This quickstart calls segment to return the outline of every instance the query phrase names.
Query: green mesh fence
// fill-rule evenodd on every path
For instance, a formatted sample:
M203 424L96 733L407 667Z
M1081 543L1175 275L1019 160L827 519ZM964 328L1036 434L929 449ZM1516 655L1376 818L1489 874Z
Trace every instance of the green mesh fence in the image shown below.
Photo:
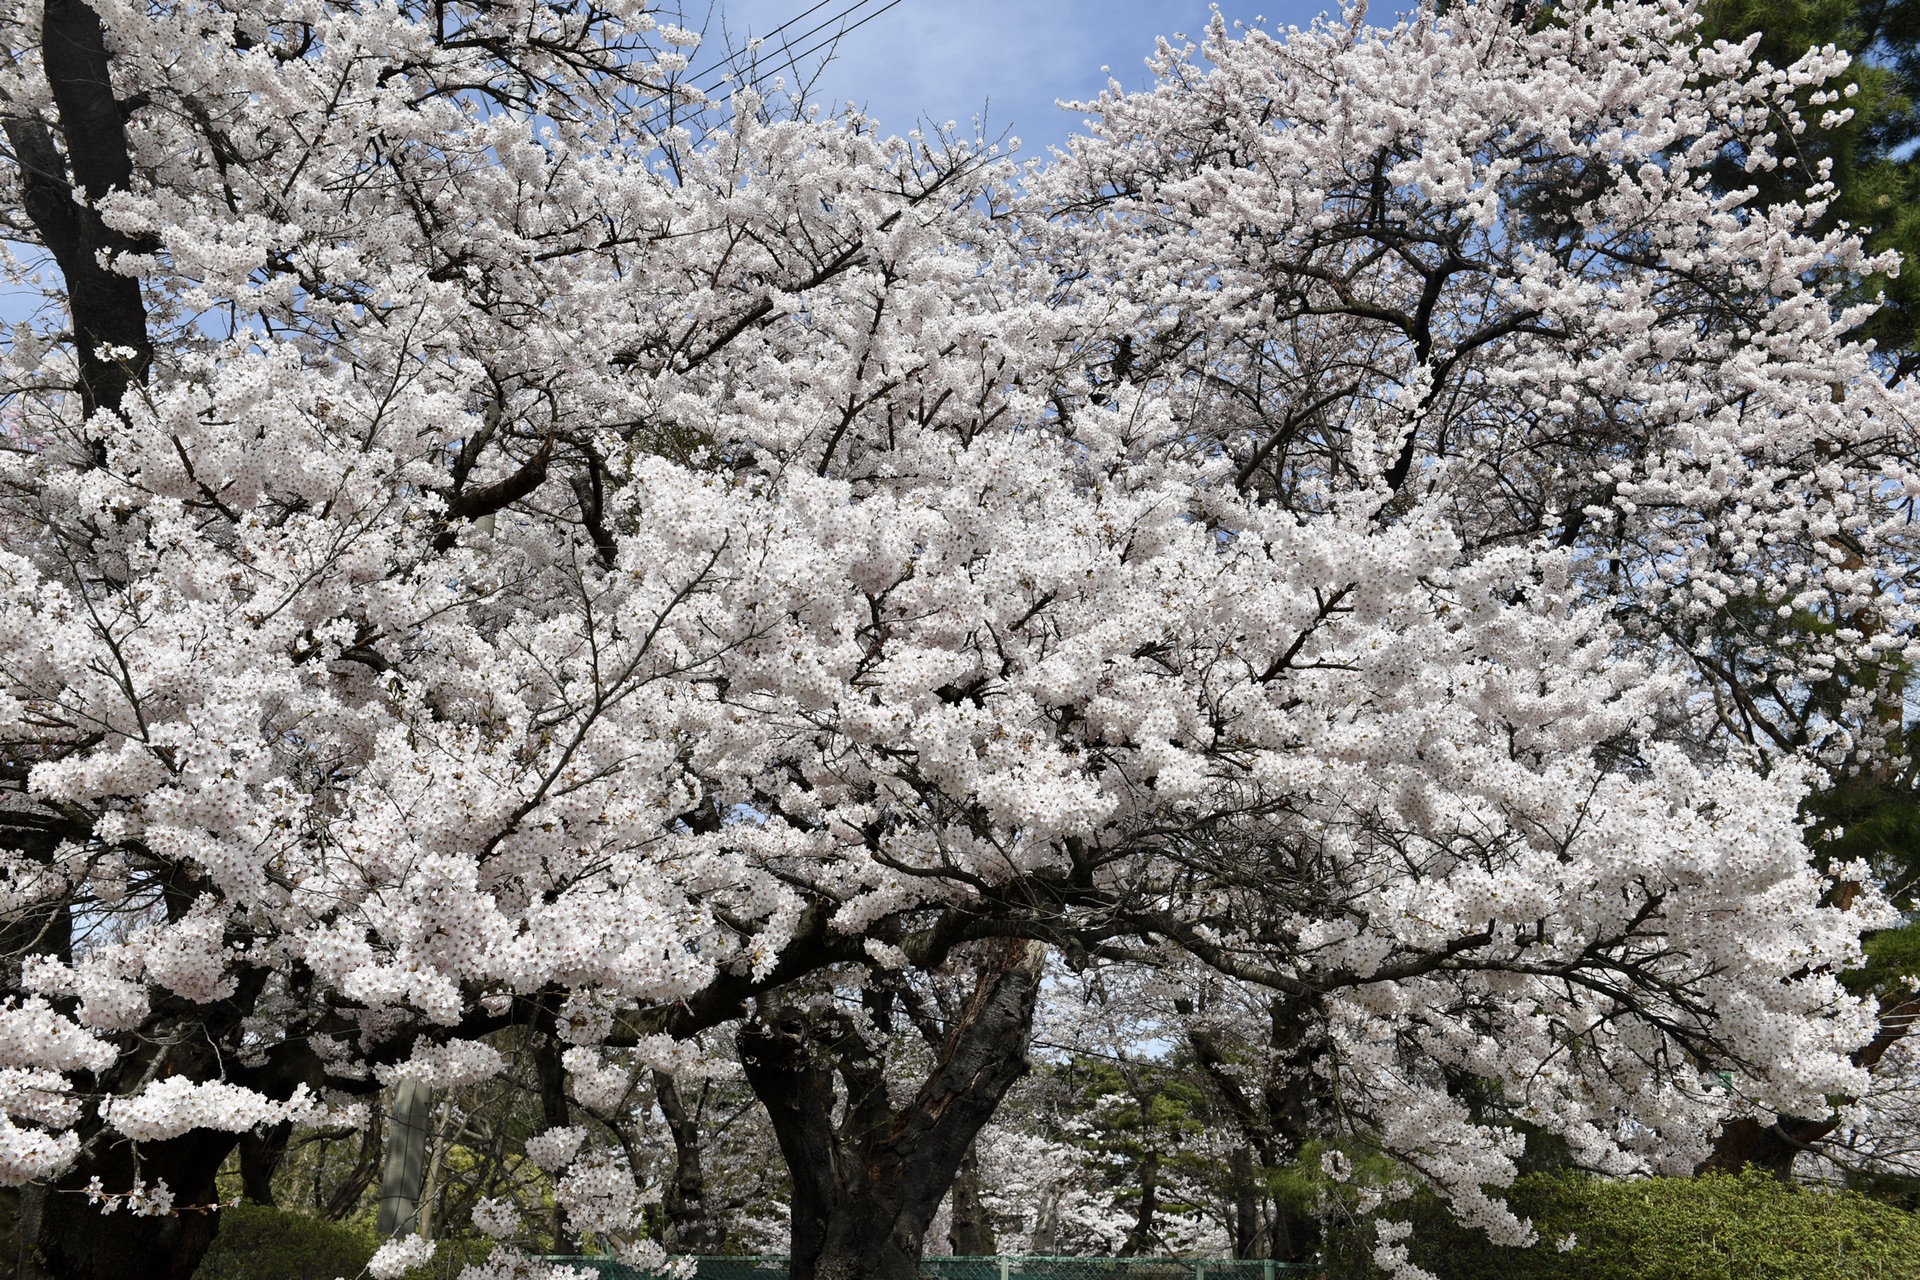
M1315 1264L1246 1260L1028 1256L970 1257L930 1255L921 1259L920 1280L1264 1280L1320 1274L1323 1269ZM697 1280L789 1280L785 1256L715 1256L695 1258ZM549 1259L587 1272L598 1280L658 1280L652 1274L608 1258L574 1257Z

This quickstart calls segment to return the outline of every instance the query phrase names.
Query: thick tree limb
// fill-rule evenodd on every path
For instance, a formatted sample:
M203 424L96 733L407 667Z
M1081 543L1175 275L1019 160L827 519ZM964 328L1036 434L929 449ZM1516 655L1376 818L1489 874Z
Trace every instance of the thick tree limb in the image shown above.
M26 211L65 278L85 413L118 408L128 388L145 381L154 356L138 281L114 270L101 259L144 247L106 226L95 206L112 191L130 188L133 170L125 129L124 105L114 95L104 33L97 14L81 0L45 0L42 57L65 144L64 160L45 126L37 118L17 117L6 119L5 130L22 170L21 178Z

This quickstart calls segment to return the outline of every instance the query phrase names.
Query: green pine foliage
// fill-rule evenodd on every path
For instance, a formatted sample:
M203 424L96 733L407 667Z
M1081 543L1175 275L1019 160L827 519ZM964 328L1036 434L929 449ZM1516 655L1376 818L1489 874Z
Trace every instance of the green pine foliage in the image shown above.
M1794 169L1765 173L1728 173L1726 186L1757 185L1762 201L1800 193L1823 158L1831 161L1837 190L1829 209L1828 224L1844 221L1862 232L1871 251L1896 250L1910 265L1920 261L1920 170L1912 158L1920 127L1920 0L1708 0L1703 12L1705 36L1738 42L1758 32L1757 56L1780 68L1789 65L1809 48L1831 44L1847 51L1855 61L1845 80L1857 87L1835 107L1852 109L1852 118L1839 128L1780 140L1798 162ZM1867 328L1901 376L1920 368L1920 269L1892 275L1876 274L1860 282L1863 299L1884 294L1887 304ZM1817 124L1826 108L1801 104L1808 119Z

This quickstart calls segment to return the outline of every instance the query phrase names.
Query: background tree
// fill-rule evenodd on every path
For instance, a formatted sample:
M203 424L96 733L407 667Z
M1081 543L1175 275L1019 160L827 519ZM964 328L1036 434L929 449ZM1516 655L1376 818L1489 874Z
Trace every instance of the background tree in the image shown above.
M1705 35L1736 41L1755 39L1754 56L1776 67L1789 66L1809 49L1831 46L1845 52L1853 63L1839 79L1851 117L1836 126L1786 141L1806 173L1821 159L1829 160L1836 189L1827 214L1828 222L1857 228L1871 252L1895 254L1904 268L1920 250L1920 223L1915 217L1917 187L1913 148L1920 132L1920 13L1904 0L1882 0L1803 3L1798 0L1716 0L1701 7ZM1891 378L1902 381L1920 366L1920 330L1916 330L1916 301L1920 287L1911 271L1878 270L1864 274L1857 285L1859 297L1885 300L1863 330L1879 344ZM1760 179L1764 196L1793 198L1791 184Z

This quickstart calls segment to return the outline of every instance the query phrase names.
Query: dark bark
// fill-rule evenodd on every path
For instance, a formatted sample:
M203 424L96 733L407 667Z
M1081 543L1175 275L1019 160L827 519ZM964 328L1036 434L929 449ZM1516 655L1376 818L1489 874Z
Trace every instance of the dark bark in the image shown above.
M1264 1256L1280 1261L1297 1262L1312 1262L1319 1253L1322 1239L1322 1225L1319 1219L1306 1212L1299 1211L1283 1203L1275 1205L1275 1213L1270 1226L1271 1240Z
M1306 1067L1317 1046L1309 1031L1318 1024L1311 1005L1290 996L1276 996L1270 1001L1266 1063L1256 1090L1246 1087L1228 1048L1200 1022L1190 1022L1187 1039L1196 1064L1212 1092L1233 1118L1248 1146L1242 1154L1263 1169L1278 1169L1315 1134L1316 1078ZM1280 1261L1311 1261L1319 1248L1320 1224L1304 1207L1274 1199L1264 1241L1256 1233L1240 1256L1264 1256ZM1240 1202L1256 1181L1252 1166L1243 1177L1235 1170L1237 1214L1244 1222L1258 1217ZM1242 1224L1236 1231L1236 1254L1243 1247L1239 1237L1252 1229ZM1191 1017L1195 1011L1184 1000L1176 1005L1183 1016Z
M707 1205L698 1114L688 1108L672 1075L656 1070L653 1075L657 1103L666 1121L675 1149L674 1174L663 1194L663 1206L668 1226L665 1246L670 1253L680 1255L718 1254L724 1245L724 1227L714 1221Z
M8 117L4 126L19 165L23 205L65 279L75 343L83 407L89 415L102 408L117 409L127 389L146 379L153 353L138 282L103 265L100 258L145 248L106 226L93 204L111 191L130 188L133 172L126 136L124 108L114 95L103 29L95 12L81 0L46 0L43 12L43 63L55 104L64 157L51 133L37 117ZM132 356L109 356L101 350L107 346L129 348Z
M766 1009L738 1035L746 1079L767 1110L793 1181L790 1255L792 1280L916 1280L925 1232L976 1137L1012 1084L1029 1068L1026 1057L1045 955L1043 944L1002 940L984 946L975 987L935 1055L933 1070L912 1100L898 1109L891 1105L879 1053L861 1037L853 1019L836 1010ZM845 1089L844 1112L836 1125L836 1075Z
M1822 1118L1782 1117L1772 1122L1754 1118L1735 1119L1722 1127L1711 1156L1696 1167L1696 1173L1733 1172L1749 1167L1764 1170L1783 1180L1790 1175L1795 1158L1838 1128L1841 1121L1838 1111ZM1920 996L1883 1001L1878 1035L1851 1055L1856 1065L1872 1070L1892 1047L1909 1033L1916 1014L1920 1012Z
M1274 1256L1263 1251L1269 1242L1262 1238L1259 1203L1252 1155L1248 1148L1241 1146L1232 1151L1228 1164L1233 1197L1232 1218L1232 1248L1234 1258L1244 1259Z
M571 483L580 507L582 522L595 546L598 560L604 568L612 569L617 559L618 545L605 522L607 481L604 466L597 454L589 448L583 448L587 466L573 476Z
M1750 1167L1763 1170L1783 1179L1789 1175L1795 1157L1811 1143L1825 1136L1836 1126L1832 1123L1787 1117L1773 1123L1751 1118L1738 1119L1725 1124L1717 1138L1713 1154L1696 1168L1697 1173L1718 1171L1731 1172Z
M375 1094L372 1100L366 1129L362 1133L361 1150L347 1177L326 1201L322 1216L329 1221L341 1221L354 1211L383 1164L385 1119L379 1094Z
M453 521L472 521L491 515L528 496L546 481L554 443L550 435L531 458L509 475L489 484L469 488L463 484L441 492L446 501L448 517ZM457 534L450 527L436 539L435 550L445 551L457 544Z
M952 1210L949 1243L953 1254L958 1256L983 1257L995 1255L998 1250L998 1242L982 1198L977 1148L970 1146L960 1165L952 1190Z
M245 1199L256 1204L275 1205L273 1179L287 1148L292 1128L290 1121L242 1134L239 1145L242 1192Z
M130 1143L105 1144L98 1154L42 1194L31 1246L18 1271L22 1280L190 1280L217 1232L219 1214L207 1208L218 1200L214 1178L238 1141L238 1135L202 1130L168 1142L141 1143L136 1167ZM126 1191L138 1177L153 1185L163 1179L175 1197L175 1214L140 1218L124 1209L106 1215L82 1193L91 1176L98 1176L106 1189Z
M51 1185L22 1188L15 1237L6 1251L20 1280L190 1280L218 1230L216 1177L242 1135L202 1129L172 1140L134 1144L106 1131L97 1116L88 1115L78 1128L84 1152L70 1171ZM213 1046L232 1042L254 995L244 987L232 1002L212 1007L198 1029L205 1035L127 1052L99 1085L102 1093L133 1094L148 1075L179 1075L198 1080L225 1079L277 1099L287 1099L301 1083L316 1091L324 1084L323 1065L302 1040L277 1046L260 1066L240 1070ZM164 1182L174 1201L171 1215L137 1216L123 1207L106 1215L84 1192L95 1177L106 1193L125 1195L140 1181L152 1188Z
M1154 1221L1157 1211L1159 1152L1149 1149L1142 1158L1139 1169L1140 1187L1135 1223L1121 1249L1119 1257L1136 1257L1144 1255L1151 1248L1154 1238Z
M570 1110L565 1091L565 1076L560 1047L556 1037L544 1030L536 1030L533 1036L533 1062L541 1101L543 1122L547 1128L565 1127L570 1121ZM577 1252L576 1243L566 1230L564 1212L556 1202L552 1212L553 1253L557 1255L572 1255Z

